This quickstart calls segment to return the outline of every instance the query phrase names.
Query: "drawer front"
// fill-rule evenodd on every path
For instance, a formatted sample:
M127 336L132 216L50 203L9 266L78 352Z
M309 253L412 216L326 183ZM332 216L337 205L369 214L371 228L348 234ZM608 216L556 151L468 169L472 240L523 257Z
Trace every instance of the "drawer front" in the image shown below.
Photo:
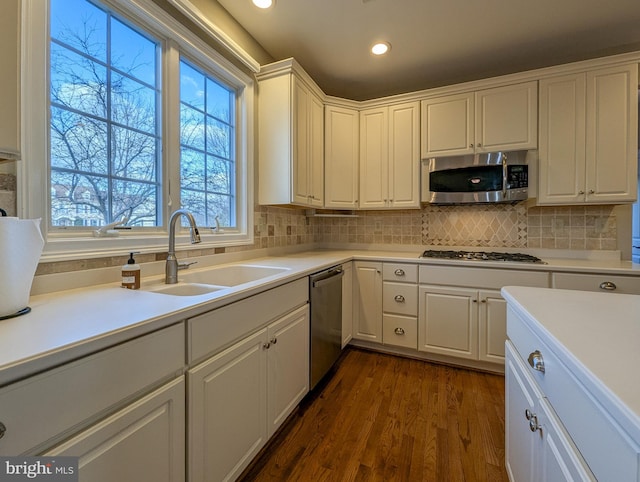
M418 286L414 284L407 284L391 282L383 282L383 311L386 313L391 313L414 316L417 316L418 306Z
M419 278L420 284L427 284L461 286L480 288L499 289L505 286L549 287L549 273L541 271L533 271L481 268L471 268L436 265L421 265L419 271Z
M507 312L507 334L532 376L551 405L592 471L598 480L635 481L640 480L640 447L631 440L618 423L610 417L602 406L546 345L521 321L516 313L508 305ZM544 363L544 372L533 369L527 360L536 350L541 353Z
M418 279L418 264L394 263L383 263L383 281L391 281L413 283L417 283Z
M160 380L172 377L184 367L184 325L181 323L125 343L8 386L0 390L0 420L6 427L6 433L0 440L0 453L7 455L32 454L39 449L46 448L76 427L107 412L121 401L138 393Z
M600 275L594 274L558 273L552 273L552 288L589 291L610 292L628 294L640 294L640 276L613 276L604 274Z
M308 278L301 279L206 313L188 320L188 360L190 364L219 351L271 321L308 302L309 291Z
M404 347L413 349L417 349L417 318L397 315L383 314L383 344Z

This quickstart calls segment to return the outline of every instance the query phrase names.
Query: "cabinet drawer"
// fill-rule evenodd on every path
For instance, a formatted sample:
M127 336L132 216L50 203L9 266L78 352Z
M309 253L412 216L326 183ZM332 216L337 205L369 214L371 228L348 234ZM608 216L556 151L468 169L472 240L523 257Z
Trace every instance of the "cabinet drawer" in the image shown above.
M548 272L504 269L482 268L472 268L436 265L422 265L419 269L419 278L420 284L432 284L441 285L464 286L479 288L500 289L505 286L549 287L549 276Z
M309 289L307 277L301 279L206 313L188 320L188 360L190 364L218 351L245 336L278 317L308 302Z
M611 292L627 294L640 294L640 276L615 276L604 274L587 274L565 273L552 273L552 288L592 291Z
M7 455L32 454L58 440L75 428L106 413L119 402L140 392L145 388L162 379L168 379L184 367L184 327L181 323L114 347L6 387L0 390L0 420L6 427L6 433L0 440L0 453Z
M417 317L408 317L397 315L383 314L383 344L390 345L399 346L413 349L417 349Z
M418 306L418 287L414 284L407 284L391 282L383 282L383 311L386 312L406 315L417 316Z
M605 409L549 348L521 319L508 305L507 314L507 334L530 373L551 405L592 471L598 480L635 481L640 480L640 447L629 437L621 426L609 416ZM544 372L533 369L527 362L530 354L538 349L544 360Z
M393 281L400 282L417 283L418 279L418 264L393 263L383 263L383 281Z

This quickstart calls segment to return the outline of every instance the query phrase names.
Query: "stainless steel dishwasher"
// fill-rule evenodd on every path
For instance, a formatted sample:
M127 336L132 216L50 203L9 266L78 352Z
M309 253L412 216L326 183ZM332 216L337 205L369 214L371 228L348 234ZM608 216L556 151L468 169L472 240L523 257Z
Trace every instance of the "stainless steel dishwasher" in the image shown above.
M314 388L334 364L341 352L342 334L342 283L343 271L341 266L335 266L326 270L310 275L310 300L311 308L310 331L310 389Z

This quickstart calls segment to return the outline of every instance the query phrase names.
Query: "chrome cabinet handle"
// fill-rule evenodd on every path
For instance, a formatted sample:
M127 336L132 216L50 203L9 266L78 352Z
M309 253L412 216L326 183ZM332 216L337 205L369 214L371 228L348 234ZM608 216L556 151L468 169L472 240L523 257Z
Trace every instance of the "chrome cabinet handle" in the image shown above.
M6 431L6 427L1 421L0 423L0 439L5 435Z
M536 432L536 431L541 429L541 428L538 422L537 415L529 410L530 409L526 409L525 412L525 416L526 418L529 422L529 427L532 432Z
M617 289L617 287L615 283L608 281L604 281L606 282L602 282L599 286L599 288L604 290L613 291Z
M533 369L541 372L545 374L545 367L543 357L539 350L536 350L530 354L528 358L528 362Z
M405 276L405 271L401 269L396 269L394 273L397 276Z
M404 335L405 333L404 329L399 327L397 327L396 329L395 327L394 333L398 335Z
M405 302L405 300L404 296L400 295L396 295L394 298L395 301L401 303Z

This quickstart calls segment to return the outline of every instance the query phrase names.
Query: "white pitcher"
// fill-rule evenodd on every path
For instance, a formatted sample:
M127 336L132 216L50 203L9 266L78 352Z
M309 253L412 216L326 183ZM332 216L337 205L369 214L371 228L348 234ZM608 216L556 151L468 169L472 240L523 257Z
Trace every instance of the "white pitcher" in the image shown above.
M44 240L40 228L40 219L28 219L24 220L13 217L0 217L0 317L11 316L27 308L32 284L35 273L44 245Z

